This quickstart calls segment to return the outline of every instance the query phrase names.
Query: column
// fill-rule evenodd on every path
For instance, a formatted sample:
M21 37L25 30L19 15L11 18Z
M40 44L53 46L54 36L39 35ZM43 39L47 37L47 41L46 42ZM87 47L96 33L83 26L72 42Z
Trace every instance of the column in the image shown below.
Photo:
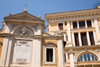
M79 30L79 21L77 19L77 27Z
M73 52L73 50L69 50L70 56L70 67L75 67L74 64Z
M74 32L72 32L72 38L74 47L75 45L75 43Z
M87 20L85 20L85 26L87 29Z
M95 31L93 31L93 35L95 43L95 45L97 45L97 41Z
M64 34L64 41L66 41L66 34L64 32L63 36Z
M33 50L32 57L32 65L33 67L36 66L36 61L35 63L36 57L36 48L37 40L35 39L33 39L33 44L32 48L33 46L32 52Z
M59 67L64 67L64 56L63 47L63 43L62 39L58 39L57 41L58 47L58 57Z
M92 28L93 26L94 28L93 23L93 19L91 19Z
M11 62L10 58L11 59L12 59L11 55L13 54L10 52L14 52L12 51L13 45L14 38L13 40L12 37L9 37L9 41L8 50L6 61L6 66L9 66Z
M82 46L81 35L81 34L82 33L78 32L79 41L79 45Z
M1 55L1 59L0 66L5 66L6 62L6 60L8 49L9 37L4 37L3 46L3 47ZM12 27L9 22L8 25L6 22L6 26L5 33L10 33L11 27Z
M6 54L8 47L8 45L9 41L8 43L9 39L8 37L5 37L3 43L3 47L1 55L1 59L0 66L4 66L6 62L5 63L6 55L8 54Z
M73 29L73 22L71 20L71 29Z
M33 39L33 47L32 60L32 66L40 67L41 65L41 50L42 46L41 39L36 38L38 39Z
M87 37L88 45L91 45L89 34L88 30L87 33L86 31Z
M70 21L67 21L67 27L68 33L67 31L68 35L68 45L71 46L72 46L71 39L71 34L70 25Z
M94 21L96 30L98 42L99 45L100 43L100 38L99 27L97 22L97 18L95 18Z

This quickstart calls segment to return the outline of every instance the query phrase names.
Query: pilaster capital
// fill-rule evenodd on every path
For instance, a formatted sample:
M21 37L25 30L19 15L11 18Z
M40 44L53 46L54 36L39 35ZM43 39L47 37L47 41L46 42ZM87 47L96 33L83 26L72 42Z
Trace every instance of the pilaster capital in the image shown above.
M73 54L74 52L71 48L68 52L68 53Z

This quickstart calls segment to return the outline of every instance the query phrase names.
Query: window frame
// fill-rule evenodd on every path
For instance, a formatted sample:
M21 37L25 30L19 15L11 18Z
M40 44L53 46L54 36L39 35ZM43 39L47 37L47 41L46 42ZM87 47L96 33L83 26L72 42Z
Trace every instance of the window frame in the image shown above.
M53 44L46 44L48 45L44 46L44 64L56 64L56 53L55 55L56 51L56 46ZM47 49L53 49L53 62L48 62L47 60L47 56L46 52L47 54Z
M65 30L64 25L65 27L64 22L58 22L57 25L57 30L61 30L59 28L59 24L62 23L63 25L63 30Z
M98 61L98 58L94 54L91 53L84 53L81 55L78 58L77 60L78 62L87 62L87 61ZM90 55L90 60L88 59L88 56L87 56L88 54ZM82 60L80 60L82 55ZM84 56L86 54L86 58ZM92 58L92 55L93 55L93 58ZM85 60L86 59L86 60ZM96 60L97 59L97 60Z

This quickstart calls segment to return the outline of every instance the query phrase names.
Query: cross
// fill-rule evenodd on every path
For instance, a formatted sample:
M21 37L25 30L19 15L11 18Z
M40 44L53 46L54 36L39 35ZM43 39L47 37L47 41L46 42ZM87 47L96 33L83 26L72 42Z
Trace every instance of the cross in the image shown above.
M28 6L27 4L23 5L25 6L25 10L27 5Z

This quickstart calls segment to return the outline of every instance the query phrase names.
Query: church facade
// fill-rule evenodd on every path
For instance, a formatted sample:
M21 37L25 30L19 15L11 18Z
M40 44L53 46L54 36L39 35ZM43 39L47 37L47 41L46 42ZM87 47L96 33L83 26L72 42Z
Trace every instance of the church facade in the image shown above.
M4 18L4 22L1 23L3 27L0 31L0 67L100 67L100 6L97 7L99 8L93 9L83 10L66 12L47 14L45 14L45 19L48 23L47 32L46 32L43 30L47 27L43 24L45 23L44 20L41 19L41 17L37 17L30 14L28 12L26 9L21 13L13 15L9 14L9 16L5 17Z

